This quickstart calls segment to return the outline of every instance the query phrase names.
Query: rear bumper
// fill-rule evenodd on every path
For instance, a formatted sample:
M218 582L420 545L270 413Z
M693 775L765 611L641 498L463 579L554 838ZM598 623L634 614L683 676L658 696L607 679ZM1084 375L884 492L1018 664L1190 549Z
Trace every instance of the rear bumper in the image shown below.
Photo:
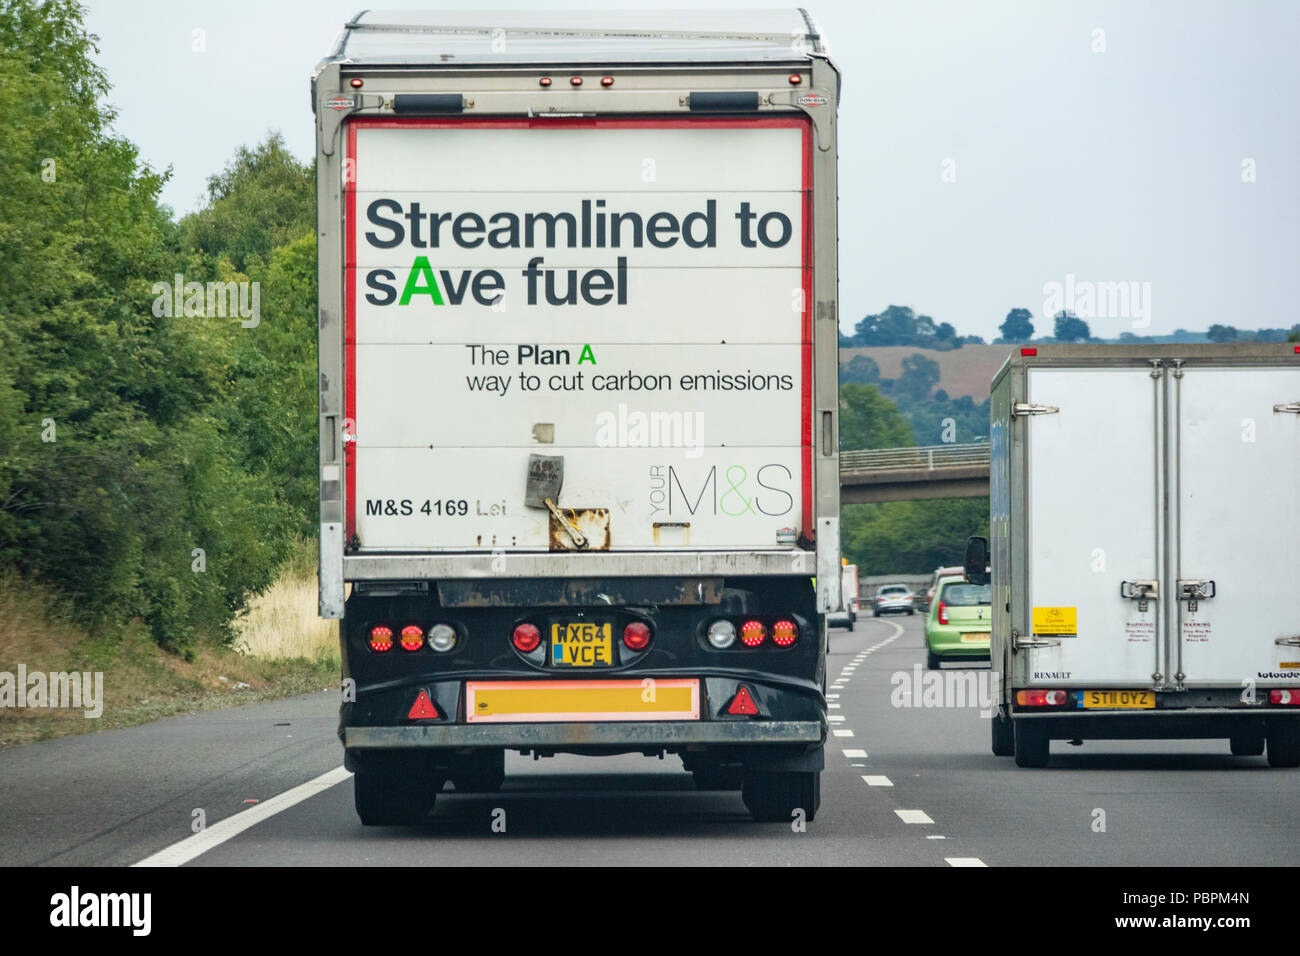
M1021 710L1012 712L1012 719L1029 721L1052 739L1204 739L1265 734L1270 723L1300 719L1300 712L1279 709L1206 707L1181 709L1166 708L1136 711L1099 711L1083 714L1077 711L1033 712Z
M816 721L736 721L586 722L507 724L453 724L398 727L346 727L343 731L344 746L349 750L388 750L418 748L501 748L598 747L674 747L696 745L747 745L792 744L813 747L822 745L826 735L825 725Z

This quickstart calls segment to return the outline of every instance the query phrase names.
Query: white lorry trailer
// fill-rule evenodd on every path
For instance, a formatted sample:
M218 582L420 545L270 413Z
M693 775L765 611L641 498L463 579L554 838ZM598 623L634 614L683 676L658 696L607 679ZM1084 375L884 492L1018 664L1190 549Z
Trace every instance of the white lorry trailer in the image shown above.
M1290 344L1142 346L1049 345L1017 348L993 380L991 408L991 570L993 605L991 659L999 680L991 748L1023 767L1047 764L1051 739L1228 738L1234 755L1267 755L1272 766L1300 766L1300 346ZM987 581L988 540L970 539L965 574L974 583Z
M836 117L839 77L809 16L795 10L757 13L361 13L312 77L318 146L320 429L320 614L340 620L346 690L339 728L363 823L408 823L422 818L448 779L459 791L499 787L506 753L678 753L701 787L736 787L758 820L816 814L826 732L825 613L840 607L837 422Z

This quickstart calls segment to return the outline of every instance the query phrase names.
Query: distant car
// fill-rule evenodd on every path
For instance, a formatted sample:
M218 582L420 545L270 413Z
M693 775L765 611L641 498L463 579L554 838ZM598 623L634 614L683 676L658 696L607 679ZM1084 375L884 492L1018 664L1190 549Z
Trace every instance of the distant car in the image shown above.
M928 612L933 605L935 592L940 578L947 575L964 575L964 570L961 566L937 567L932 577L931 582L921 601L920 610Z
M873 607L873 616L879 617L883 614L892 613L904 613L911 615L915 613L915 599L913 594L907 586L902 584L888 584L881 586L877 589L872 601Z
M927 669L939 669L943 660L989 659L992 616L990 584L977 585L967 583L962 573L943 576L938 579L935 599L926 622Z

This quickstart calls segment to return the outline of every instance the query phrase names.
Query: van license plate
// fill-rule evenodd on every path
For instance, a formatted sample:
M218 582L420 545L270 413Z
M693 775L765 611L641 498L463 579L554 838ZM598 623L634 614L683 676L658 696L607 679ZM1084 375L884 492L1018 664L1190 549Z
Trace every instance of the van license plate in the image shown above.
M612 666L612 630L609 622L582 621L578 622L553 622L551 626L550 657L552 665L559 667L573 667Z
M1083 691L1083 708L1128 709L1155 709L1155 696L1153 691L1145 690L1110 690L1106 691Z

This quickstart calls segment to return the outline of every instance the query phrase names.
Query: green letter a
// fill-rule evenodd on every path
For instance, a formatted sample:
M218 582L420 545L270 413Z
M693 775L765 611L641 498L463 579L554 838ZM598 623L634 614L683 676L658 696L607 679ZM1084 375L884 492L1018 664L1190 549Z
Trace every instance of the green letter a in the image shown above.
M442 297L433 271L426 257L420 256L414 259L408 278L398 304L404 306L409 304L411 297L415 294L429 294L434 305L445 305ZM425 278L426 284L421 286L419 281L421 277Z

